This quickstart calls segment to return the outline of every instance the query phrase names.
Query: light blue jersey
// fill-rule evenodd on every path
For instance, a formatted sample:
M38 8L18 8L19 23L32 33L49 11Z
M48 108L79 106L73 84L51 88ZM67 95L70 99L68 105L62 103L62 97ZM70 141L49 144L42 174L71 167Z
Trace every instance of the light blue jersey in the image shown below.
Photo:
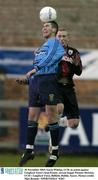
M48 41L44 43L35 53L34 66L33 66L37 71L35 75L46 74L50 74L55 73L53 74L57 73L58 65L58 64L65 53L65 51L63 47L59 41L60 40L58 40L55 38L51 38L47 40Z

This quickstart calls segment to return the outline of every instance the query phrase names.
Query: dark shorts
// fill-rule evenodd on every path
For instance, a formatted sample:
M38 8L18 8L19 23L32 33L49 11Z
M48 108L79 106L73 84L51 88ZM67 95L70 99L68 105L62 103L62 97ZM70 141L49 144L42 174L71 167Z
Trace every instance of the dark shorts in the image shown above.
M58 102L58 88L57 79L56 75L52 74L50 76L50 74L48 75L38 75L33 77L35 78L30 79L29 84L29 107L41 107L47 105L56 105Z
M80 112L79 114L79 109L76 96L75 90L73 86L68 86L58 83L59 92L60 98L59 96L60 100L59 102L62 102L64 105L64 109L63 116L67 116L67 119L70 119L79 118Z

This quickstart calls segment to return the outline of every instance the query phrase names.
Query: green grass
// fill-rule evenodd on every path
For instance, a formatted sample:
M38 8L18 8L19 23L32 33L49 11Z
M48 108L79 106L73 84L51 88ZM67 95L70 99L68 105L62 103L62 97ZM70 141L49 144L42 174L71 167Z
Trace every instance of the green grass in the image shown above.
M90 155L86 156L85 154L85 156L81 155L82 156L78 155L79 156L73 155L69 155L65 154L67 155L61 156L60 157L55 165L55 167L98 167L98 156L94 156ZM15 153L17 154L13 153L0 153L0 167L17 167L18 165L19 160L21 156L22 155ZM37 155L33 161L31 159L26 165L26 167L44 167L45 165L46 160L47 162L48 157L47 155Z

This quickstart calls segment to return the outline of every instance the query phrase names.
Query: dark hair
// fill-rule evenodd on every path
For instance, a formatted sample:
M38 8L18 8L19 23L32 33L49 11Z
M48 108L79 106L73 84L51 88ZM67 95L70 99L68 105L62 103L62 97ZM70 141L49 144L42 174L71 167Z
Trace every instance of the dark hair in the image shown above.
M48 23L51 23L52 27L56 29L55 35L56 33L57 35L58 30L58 26L57 22L53 21L49 21Z

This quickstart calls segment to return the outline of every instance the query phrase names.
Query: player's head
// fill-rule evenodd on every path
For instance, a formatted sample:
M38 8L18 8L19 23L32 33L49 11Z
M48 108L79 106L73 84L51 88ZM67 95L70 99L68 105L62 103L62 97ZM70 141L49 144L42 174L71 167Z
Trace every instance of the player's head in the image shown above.
M55 37L58 31L58 24L54 21L49 21L51 22L47 22L43 24L42 33L43 33L43 37L47 39L48 38L54 36Z
M69 33L64 29L59 29L57 33L57 36L56 36L58 40L62 43L63 46L67 46L69 41Z

